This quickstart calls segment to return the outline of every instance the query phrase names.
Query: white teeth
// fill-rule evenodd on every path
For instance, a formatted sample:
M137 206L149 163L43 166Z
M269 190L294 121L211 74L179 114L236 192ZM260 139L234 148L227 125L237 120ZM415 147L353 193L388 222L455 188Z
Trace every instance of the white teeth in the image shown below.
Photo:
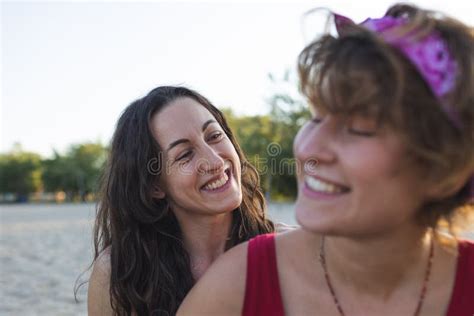
M308 176L306 176L305 179L306 184L307 184L310 189L318 192L329 193L339 193L343 192L343 188L340 187L330 183Z
M224 175L219 179L205 186L204 189L210 190L214 190L223 186L228 180L229 179L226 173L224 173Z

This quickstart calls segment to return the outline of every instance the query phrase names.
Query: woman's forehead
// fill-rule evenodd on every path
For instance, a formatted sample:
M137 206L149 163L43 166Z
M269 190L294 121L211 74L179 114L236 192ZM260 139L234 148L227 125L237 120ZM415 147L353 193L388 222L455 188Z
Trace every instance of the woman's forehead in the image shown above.
M170 143L178 139L185 138L189 138L201 134L204 124L211 120L216 121L213 115L202 105L196 101L190 98L181 98L172 102L151 118L150 125L153 135L161 146L166 146Z

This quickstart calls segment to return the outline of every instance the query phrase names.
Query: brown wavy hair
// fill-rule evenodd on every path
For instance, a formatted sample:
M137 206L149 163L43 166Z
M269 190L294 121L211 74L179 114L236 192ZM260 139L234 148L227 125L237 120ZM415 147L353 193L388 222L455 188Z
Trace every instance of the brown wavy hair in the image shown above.
M436 181L450 182L454 176L474 174L474 29L454 19L435 12L420 9L411 5L397 4L387 10L386 15L395 17L406 16L410 21L402 32L417 32L421 36L436 30L446 42L452 55L458 65L458 72L455 87L445 100L459 114L460 128L449 120L440 103L416 69L405 56L374 33L356 24L347 26L337 38L328 34L308 45L299 55L298 64L301 91L316 109L321 108L330 113L345 115L359 114L372 115L377 118L379 124L388 124L403 137L411 153L422 168L425 175ZM436 229L447 223L451 232L455 232L462 222L469 224L465 217L471 217L474 212L470 195L470 185L469 181L457 192L443 199L427 202L419 211L418 219L421 224ZM461 220L454 220L461 214Z
M265 215L265 200L259 185L259 176L254 167L247 161L222 113L199 93L183 87L162 86L154 89L146 96L130 104L125 110L118 121L112 141L107 165L101 181L101 188L94 231L94 262L104 250L110 247L110 262L111 266L110 285L111 306L117 315L129 315L133 312L139 315L174 315L185 296L195 283L190 266L190 260L182 241L182 233L177 220L166 201L153 198L151 191L161 172L161 149L150 131L150 118L178 98L188 97L198 102L210 112L221 126L235 148L241 162L243 199L241 205L233 211L232 225L226 249L260 234L274 231L274 225Z

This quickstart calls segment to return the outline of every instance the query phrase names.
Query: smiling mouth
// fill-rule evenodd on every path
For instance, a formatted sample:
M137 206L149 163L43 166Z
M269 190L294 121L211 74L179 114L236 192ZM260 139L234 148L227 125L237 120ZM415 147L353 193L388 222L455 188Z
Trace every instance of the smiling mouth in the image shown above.
M203 190L210 191L217 191L221 189L227 185L230 181L231 177L231 170L232 169L229 168L225 169L223 175L219 178L216 180L211 181L213 182L208 183L202 187Z
M313 178L315 177L306 176L304 179L306 185L310 190L315 192L329 194L333 194L346 193L350 191L351 190L347 187L328 182L321 179Z

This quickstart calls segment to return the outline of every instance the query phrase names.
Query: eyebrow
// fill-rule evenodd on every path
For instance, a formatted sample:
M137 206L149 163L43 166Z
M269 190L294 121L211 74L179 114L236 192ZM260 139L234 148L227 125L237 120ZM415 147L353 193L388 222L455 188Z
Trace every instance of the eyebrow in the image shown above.
M178 139L178 140L171 142L166 151L167 152L169 151L176 146L183 143L187 143L191 142L187 139ZM204 132L211 123L217 123L215 120L211 119L204 123L202 127L202 131Z

